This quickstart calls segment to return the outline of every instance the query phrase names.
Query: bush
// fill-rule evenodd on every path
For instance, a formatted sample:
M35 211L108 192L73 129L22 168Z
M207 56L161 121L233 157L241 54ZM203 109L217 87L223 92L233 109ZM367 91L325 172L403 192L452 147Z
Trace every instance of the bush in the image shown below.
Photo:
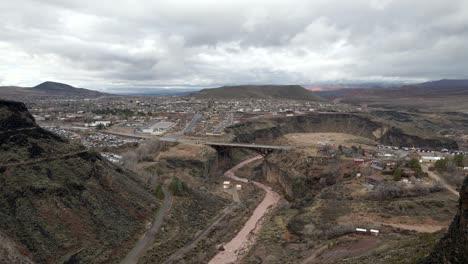
M187 194L190 190L188 186L182 181L178 178L174 176L171 181L169 185L169 189L173 195L178 196L183 196Z
M394 181L400 181L402 176L402 173L400 168L396 168L394 171L393 176Z
M154 192L156 197L161 200L165 199L164 198L164 193L162 189L162 185L157 185Z

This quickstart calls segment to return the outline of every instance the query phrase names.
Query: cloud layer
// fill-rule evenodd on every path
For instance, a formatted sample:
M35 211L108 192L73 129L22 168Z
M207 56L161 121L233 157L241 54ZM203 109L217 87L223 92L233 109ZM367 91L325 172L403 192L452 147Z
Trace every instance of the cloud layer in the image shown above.
M213 86L225 84L264 83L294 83L303 84L332 80L417 80L447 78L465 78L468 65L468 4L466 0L437 1L363 0L344 1L334 0L241 0L233 1L211 0L186 1L170 0L99 0L16 0L0 2L0 85L34 85L44 80L63 81L77 86L101 89L107 87L198 86Z

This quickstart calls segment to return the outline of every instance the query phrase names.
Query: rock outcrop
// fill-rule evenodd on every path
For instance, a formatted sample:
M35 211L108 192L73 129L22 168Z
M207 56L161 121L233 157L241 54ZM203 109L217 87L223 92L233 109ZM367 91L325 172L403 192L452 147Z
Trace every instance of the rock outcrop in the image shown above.
M159 158L160 163L173 173L176 170L182 173L186 171L188 175L205 179L209 178L215 174L218 168L218 157L216 151L208 146L201 145L179 144L162 153Z
M330 132L345 133L368 138L380 142L384 144L400 146L416 146L426 148L441 148L458 149L457 143L450 139L433 136L431 137L425 137L408 133L402 129L383 122L374 120L368 116L358 114L340 113L316 113L306 115L276 118L263 120L252 121L239 124L226 128L226 132L232 135L233 141L242 142L253 142L262 143L269 142L283 135L290 133L311 133Z
M446 234L438 241L430 255L418 263L420 264L439 264L444 263L449 264L464 263L468 263L468 177L466 177L460 192L458 211L453 220Z
M81 263L115 262L122 257L144 229L144 225L151 217L158 201L147 189L140 185L137 176L110 163L101 157L98 153L86 151L83 146L71 143L67 140L40 128L22 103L4 101L0 101L0 236L2 243L9 242L8 246L0 247L0 263L26 263L30 261L41 263L58 263L62 262ZM19 260L11 262L7 260Z

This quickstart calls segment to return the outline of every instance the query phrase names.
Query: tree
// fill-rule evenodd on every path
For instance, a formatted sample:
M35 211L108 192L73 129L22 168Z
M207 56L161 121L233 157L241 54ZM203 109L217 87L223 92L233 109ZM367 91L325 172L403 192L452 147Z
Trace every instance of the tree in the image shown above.
M454 164L459 167L463 167L464 165L464 155L462 154L458 154L454 156L453 159Z
M411 159L408 163L408 167L414 169L418 171L419 170L420 172L421 168L421 165L418 159L415 158Z
M174 176L173 176L171 181L169 185L169 190L176 196L183 196L189 191L189 187L182 181L178 178Z
M97 130L101 130L105 129L105 125L101 123L99 123L96 127Z
M162 188L162 184L161 186L160 184L156 186L155 192L155 196L159 199L161 200L164 199L164 194Z
M398 166L394 171L393 175L393 179L396 181L400 181L402 176L402 172L400 168Z
M343 146L341 145L339 145L338 148L340 154L342 155L343 153Z
M446 171L447 167L448 160L445 157L444 159L438 160L435 162L434 166L437 171L441 172Z

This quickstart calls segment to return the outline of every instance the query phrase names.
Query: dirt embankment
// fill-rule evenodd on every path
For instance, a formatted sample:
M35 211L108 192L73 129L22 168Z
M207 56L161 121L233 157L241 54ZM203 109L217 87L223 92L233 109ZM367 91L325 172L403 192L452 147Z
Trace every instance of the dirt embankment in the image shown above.
M165 167L167 171L171 171L173 173L175 169L181 174L185 174L196 177L203 178L208 178L214 175L218 170L218 156L215 150L207 146L201 145L183 144L179 144L160 154L159 159L161 166Z
M270 142L279 137L291 133L313 133L324 132L345 133L367 138L386 144L400 146L415 146L429 148L443 148L458 149L457 143L450 139L424 135L426 136L412 134L405 132L403 128L397 127L381 121L376 121L370 116L348 113L315 113L301 116L275 118L273 119L252 121L232 126L226 129L234 141L241 142L252 142L261 143Z

